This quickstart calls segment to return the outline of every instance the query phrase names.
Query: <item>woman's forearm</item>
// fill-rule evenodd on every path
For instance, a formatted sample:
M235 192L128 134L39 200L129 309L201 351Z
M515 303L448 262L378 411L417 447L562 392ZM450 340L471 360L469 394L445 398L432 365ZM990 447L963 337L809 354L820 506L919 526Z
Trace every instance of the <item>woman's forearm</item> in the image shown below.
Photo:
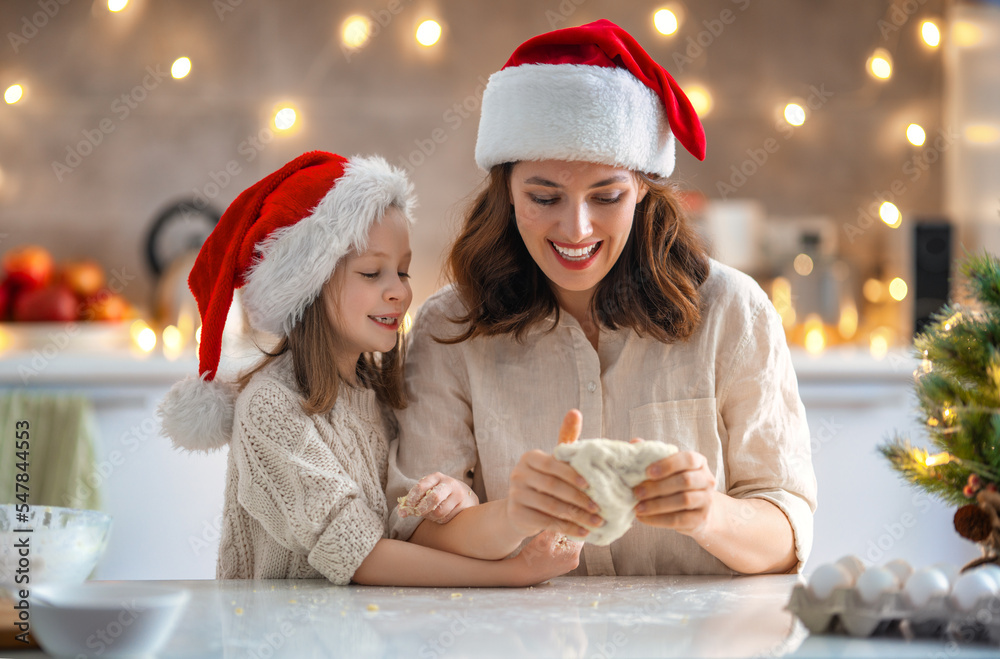
M754 498L740 499L716 492L710 517L703 529L692 534L693 538L705 549L735 571L746 574L785 573L794 568L797 562L792 528L788 519L779 508L767 500Z
M472 558L491 560L501 559L511 554L527 536L519 532L508 522L506 512L506 501L502 499L470 507L462 511L446 524L440 524L425 520L418 526L409 539L411 543Z

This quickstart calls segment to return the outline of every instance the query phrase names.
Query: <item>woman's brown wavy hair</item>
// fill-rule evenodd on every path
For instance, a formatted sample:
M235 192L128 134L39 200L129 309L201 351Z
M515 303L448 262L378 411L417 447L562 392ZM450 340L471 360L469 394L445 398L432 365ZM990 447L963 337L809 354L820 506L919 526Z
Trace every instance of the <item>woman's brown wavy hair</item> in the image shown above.
M596 322L609 329L629 328L668 344L688 338L701 321L699 286L707 279L710 267L705 247L684 213L672 183L639 172L635 175L649 188L643 200L636 205L631 231L621 255L595 290L590 313ZM559 307L548 281L527 250L517 228L510 192L510 178L514 162L491 167L485 186L467 210L464 226L452 246L447 261L447 273L469 313L451 320L466 327L464 332L452 338L436 338L438 342L451 344L482 336L511 334L519 341L528 329L554 312L558 321Z
M340 386L347 386L340 377L335 366L341 342L327 315L323 294L319 294L306 308L301 319L286 336L282 337L272 352L260 348L264 354L260 362L237 378L238 389L242 391L249 383L254 374L286 352L291 352L294 376L304 398L302 408L307 415L325 414L335 406ZM363 353L357 362L355 371L359 385L374 389L378 400L395 409L405 408L406 402L402 379L405 347L402 334L397 333L396 345L387 353Z

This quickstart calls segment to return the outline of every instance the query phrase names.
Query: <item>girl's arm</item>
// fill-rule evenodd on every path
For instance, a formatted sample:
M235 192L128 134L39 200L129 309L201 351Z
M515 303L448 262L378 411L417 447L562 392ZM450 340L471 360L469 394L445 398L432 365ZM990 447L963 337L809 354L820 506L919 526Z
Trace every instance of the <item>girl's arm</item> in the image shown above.
M547 532L539 535L514 558L495 561L485 561L452 554L407 542L385 539L379 541L354 573L353 582L366 585L461 587L509 586L518 587L532 585L563 574L577 567L582 543L569 542L555 533Z

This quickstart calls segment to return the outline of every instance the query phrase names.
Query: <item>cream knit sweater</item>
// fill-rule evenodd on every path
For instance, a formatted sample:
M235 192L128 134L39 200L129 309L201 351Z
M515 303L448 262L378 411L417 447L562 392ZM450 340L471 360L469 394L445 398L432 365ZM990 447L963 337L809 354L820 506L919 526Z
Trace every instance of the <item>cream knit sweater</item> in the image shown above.
M387 509L385 495L389 427L372 390L341 387L335 407L325 415L306 416L301 407L302 397L294 380L290 355L284 355L257 373L236 400L233 434L229 451L222 531L217 568L217 579L326 578L337 584L347 584L376 543L386 535Z

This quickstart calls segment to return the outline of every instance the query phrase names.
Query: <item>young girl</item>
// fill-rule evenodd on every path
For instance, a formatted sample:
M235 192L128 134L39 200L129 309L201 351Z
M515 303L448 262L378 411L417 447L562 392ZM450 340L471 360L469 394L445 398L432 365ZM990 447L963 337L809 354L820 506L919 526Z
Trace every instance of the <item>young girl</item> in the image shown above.
M581 546L558 542L554 533L542 534L514 559L486 562L386 538L387 443L393 433L382 407L404 407L401 380L403 349L399 328L412 297L408 281L411 187L404 175L380 158L345 158L318 151L304 154L242 193L230 206L200 252L189 279L203 322L199 356L201 378L189 378L174 386L160 407L164 431L179 447L205 451L230 444L218 578L326 578L335 583L434 586L529 585L574 569ZM280 336L277 348L234 384L216 381L222 332L235 288L244 287L243 304L253 328ZM472 503L468 487L455 479L438 477L436 495L452 513Z

